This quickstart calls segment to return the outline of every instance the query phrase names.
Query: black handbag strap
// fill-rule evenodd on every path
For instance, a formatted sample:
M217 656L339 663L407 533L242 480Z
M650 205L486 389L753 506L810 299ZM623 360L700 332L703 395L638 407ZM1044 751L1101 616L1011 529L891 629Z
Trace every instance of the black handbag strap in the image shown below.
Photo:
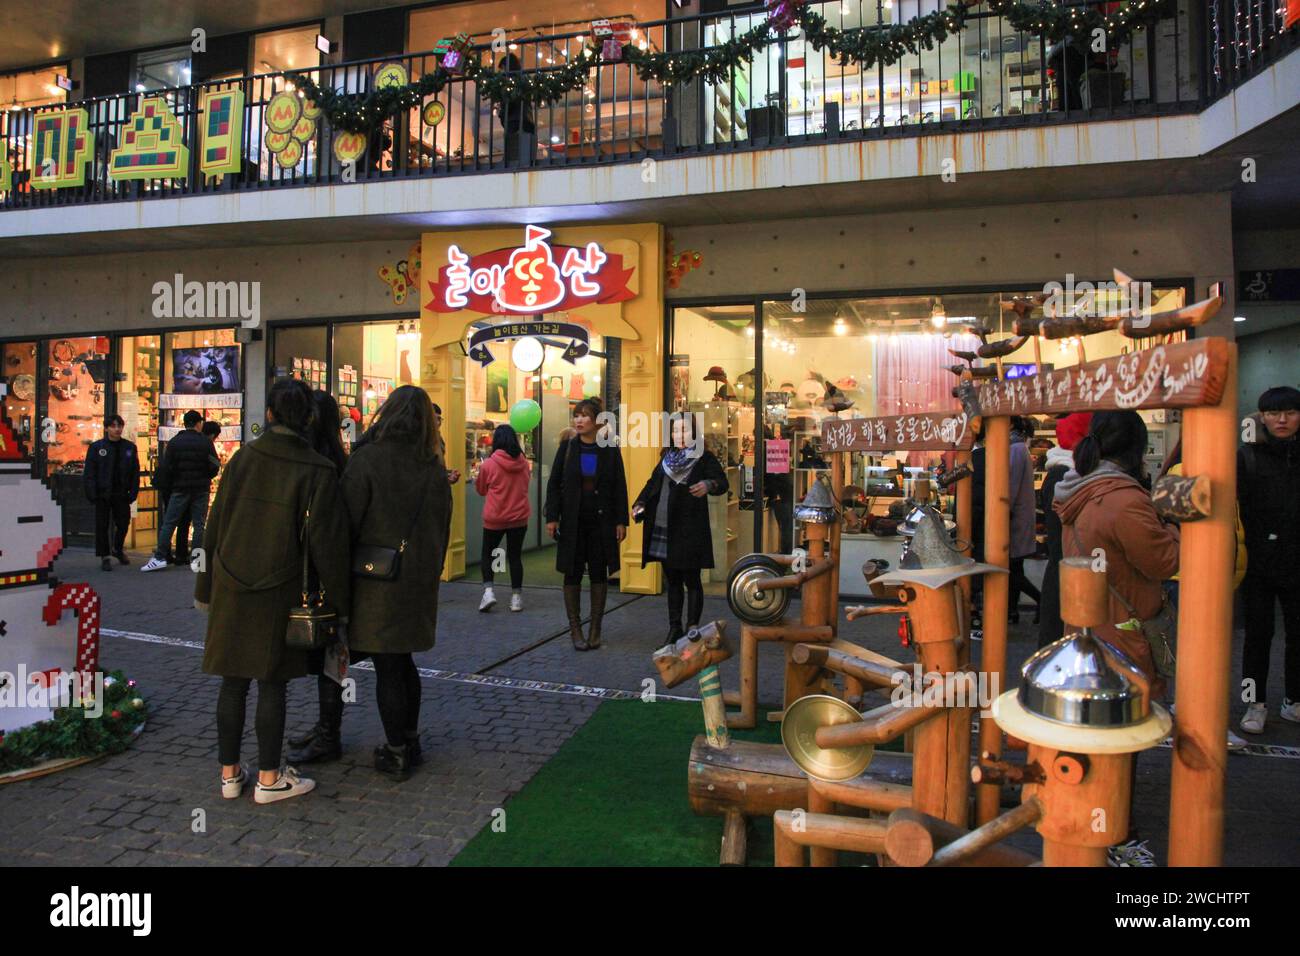
M310 509L308 508L305 513L302 532L300 536L303 554L302 583L302 607L309 607L309 550L310 546L309 529ZM322 604L324 599L324 588L322 584L319 594Z
M397 550L399 554L404 553L405 548L418 523L419 518L422 513L425 501L427 499L429 489L433 481L433 474L431 473L427 479L423 487L419 503L410 523L407 534L401 541Z

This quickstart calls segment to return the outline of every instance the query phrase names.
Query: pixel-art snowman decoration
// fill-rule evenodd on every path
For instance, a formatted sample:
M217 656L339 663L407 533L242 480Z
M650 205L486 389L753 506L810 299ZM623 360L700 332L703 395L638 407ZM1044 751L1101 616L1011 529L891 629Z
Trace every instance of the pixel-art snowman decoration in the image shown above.
M88 692L93 686L91 678L99 663L100 598L89 584L60 584L52 575L53 562L63 549L61 511L48 487L33 476L32 462L24 453L8 422L0 415L0 732L7 732L53 717L53 707L28 705L59 702L27 693L35 685L49 686L61 674L79 671L86 677L82 685Z

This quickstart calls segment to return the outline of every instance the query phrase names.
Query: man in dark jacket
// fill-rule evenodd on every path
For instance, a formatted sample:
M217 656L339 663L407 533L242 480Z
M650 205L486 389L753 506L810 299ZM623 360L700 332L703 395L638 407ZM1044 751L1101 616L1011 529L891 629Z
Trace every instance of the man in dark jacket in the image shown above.
M154 555L141 570L147 572L164 569L169 566L170 539L182 517L188 514L191 526L191 549L201 546L212 478L218 473L219 463L213 444L199 429L204 419L200 413L192 410L185 413L183 420L184 430L169 441L154 480L155 487L168 501L158 534Z
M1292 387L1274 387L1264 392L1259 399L1259 416L1263 425L1256 442L1243 445L1238 452L1238 499L1247 552L1247 572L1241 586L1245 618L1245 638L1243 650L1243 691L1248 705L1240 727L1248 733L1262 733L1265 724L1268 675L1275 616L1275 602L1281 605L1285 632L1284 683L1285 693L1280 715L1285 720L1300 723L1300 437L1300 391Z
M131 504L137 499L140 472L138 456L134 443L123 439L124 420L119 415L110 415L105 420L105 437L93 443L88 449L83 476L86 497L95 506L96 555L102 558L101 566L104 571L112 571L111 555L124 565L130 563L124 552L124 542L131 515Z

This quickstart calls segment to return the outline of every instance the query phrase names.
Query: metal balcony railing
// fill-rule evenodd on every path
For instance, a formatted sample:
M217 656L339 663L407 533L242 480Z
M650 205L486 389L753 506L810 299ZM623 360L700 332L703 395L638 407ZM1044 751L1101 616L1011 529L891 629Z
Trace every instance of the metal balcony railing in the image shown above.
M960 33L889 66L840 65L792 32L719 84L698 80L670 85L641 80L626 62L593 67L585 88L545 107L497 106L466 77L454 77L436 97L444 109L437 125L426 124L423 109L413 109L372 136L364 158L347 169L332 155L336 131L318 119L295 164L284 166L268 148L265 109L275 93L293 88L294 74L277 73L83 101L93 139L84 185L58 189L34 189L34 136L41 117L57 106L0 112L0 137L12 168L12 188L0 193L0 209L33 208L532 168L598 164L823 142L1099 120L1198 110L1295 46L1296 30L1281 32L1286 0L1178 0L1176 13L1111 50L1095 50L1087 37L1056 45L1017 30L981 4ZM108 176L110 155L124 140L125 127L144 96L161 96L177 120L190 153L188 177L118 181ZM241 171L216 180L204 179L198 171L200 97L213 88L239 88L245 96ZM712 47L759 24L766 13L759 4L739 11L640 24L633 41L661 51ZM478 45L467 55L530 73L555 69L583 48L584 34L567 33L516 40L505 52ZM400 62L413 81L437 65L432 52L320 67L310 72L316 83L349 93L368 90L383 63ZM914 0L836 0L811 4L834 26L879 29L892 23L899 8L915 14Z

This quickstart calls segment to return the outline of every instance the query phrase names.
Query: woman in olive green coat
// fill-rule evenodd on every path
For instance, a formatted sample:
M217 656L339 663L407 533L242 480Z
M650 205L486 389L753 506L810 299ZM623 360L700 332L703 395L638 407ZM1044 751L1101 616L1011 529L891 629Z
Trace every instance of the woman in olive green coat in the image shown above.
M401 780L421 758L418 733L421 681L411 654L432 649L435 643L438 591L450 532L451 494L433 407L426 393L416 386L401 386L390 395L349 459L341 484L351 524L352 545L359 553L370 547L401 550L394 581L354 573L348 646L356 652L369 654L375 663L378 706L388 743L375 748L375 769Z
M322 587L325 601L346 619L349 607L349 554L347 522L333 464L312 450L303 436L312 425L313 407L310 391L301 381L286 379L275 382L268 397L267 432L240 450L228 463L209 517L195 593L196 604L210 609L202 670L222 677L217 720L224 797L239 797L247 778L238 759L250 682L258 680L257 727L259 778L254 798L264 804L310 791L315 783L279 766L285 723L285 691L288 680L307 674L307 653L286 648L285 639L289 610L302 602L303 543L305 538L315 585Z

